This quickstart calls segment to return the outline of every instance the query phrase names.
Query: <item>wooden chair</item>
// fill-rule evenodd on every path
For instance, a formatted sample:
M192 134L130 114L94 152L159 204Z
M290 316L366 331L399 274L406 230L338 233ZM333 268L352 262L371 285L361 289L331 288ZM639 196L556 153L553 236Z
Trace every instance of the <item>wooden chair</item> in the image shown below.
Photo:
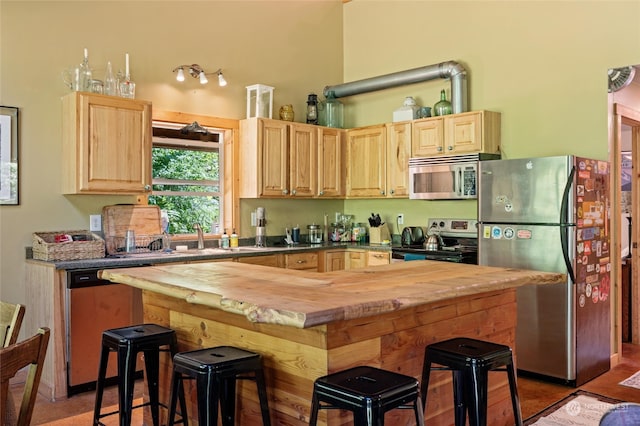
M26 381L18 418L17 426L30 426L32 415L37 395L40 380L49 339L50 331L48 328L44 327L39 329L36 335L22 342L17 343L5 348L0 349L0 419L3 423L6 417L7 405L7 398L9 391L9 380L22 368L29 366L28 376Z
M1 347L6 347L15 343L16 343L25 311L25 306L18 304L13 304L1 301L0 302L0 341Z

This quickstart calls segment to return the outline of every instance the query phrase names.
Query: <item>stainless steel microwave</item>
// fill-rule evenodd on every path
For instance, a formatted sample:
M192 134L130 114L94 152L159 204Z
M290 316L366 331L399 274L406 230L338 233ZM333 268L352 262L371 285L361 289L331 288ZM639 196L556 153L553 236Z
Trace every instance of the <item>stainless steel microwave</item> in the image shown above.
M491 154L479 153L475 154L418 158L410 158L409 162L410 186L410 199L440 200L463 199L477 199L477 176L478 162L484 160L500 159L500 154Z

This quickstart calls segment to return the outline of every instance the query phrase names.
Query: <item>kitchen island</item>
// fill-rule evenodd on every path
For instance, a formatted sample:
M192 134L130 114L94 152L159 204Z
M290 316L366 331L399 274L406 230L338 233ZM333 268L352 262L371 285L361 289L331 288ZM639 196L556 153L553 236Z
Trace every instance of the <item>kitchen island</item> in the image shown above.
M358 364L367 364L420 378L425 345L454 336L465 336L484 339L514 347L516 316L515 287L528 284L560 283L565 278L560 274L429 261L414 261L355 270L324 273L286 270L261 266L224 262L102 270L101 278L143 289L144 321L162 324L177 331L180 351L222 345L234 345L261 353L264 358L271 416L274 424L307 425L313 384L317 377ZM453 415L450 373L432 374L426 418L430 424L453 424ZM490 374L489 405L489 425L513 424L505 374ZM255 385L242 381L239 385L238 420L241 425L261 424ZM321 412L319 421L325 424L348 424L352 418L348 413L332 410ZM388 425L411 424L411 412L396 410L387 414ZM168 397L168 380L162 385L165 401ZM165 362L164 378L169 377L169 363Z

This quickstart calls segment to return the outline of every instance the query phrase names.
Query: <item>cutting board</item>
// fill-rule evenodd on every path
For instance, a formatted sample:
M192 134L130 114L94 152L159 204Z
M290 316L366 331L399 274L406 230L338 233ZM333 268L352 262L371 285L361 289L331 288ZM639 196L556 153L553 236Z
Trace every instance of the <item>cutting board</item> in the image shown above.
M137 245L145 246L151 241L162 235L161 220L161 215L159 207L154 205L113 205L103 207L102 216L103 230L105 238L107 253L112 254L119 252L118 248L124 247L124 240L127 230L132 230L135 232Z

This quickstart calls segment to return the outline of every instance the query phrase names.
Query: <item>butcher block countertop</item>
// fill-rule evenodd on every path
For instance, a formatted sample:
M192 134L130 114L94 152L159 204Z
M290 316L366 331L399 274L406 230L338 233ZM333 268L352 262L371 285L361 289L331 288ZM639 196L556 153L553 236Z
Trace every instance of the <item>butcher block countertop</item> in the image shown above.
M252 322L280 324L301 328L305 328L337 321L371 316L433 302L530 284L551 284L564 282L565 278L563 274L432 261L411 261L353 270L324 273L292 270L232 262L202 263L101 270L99 275L105 279L172 297L242 315Z

